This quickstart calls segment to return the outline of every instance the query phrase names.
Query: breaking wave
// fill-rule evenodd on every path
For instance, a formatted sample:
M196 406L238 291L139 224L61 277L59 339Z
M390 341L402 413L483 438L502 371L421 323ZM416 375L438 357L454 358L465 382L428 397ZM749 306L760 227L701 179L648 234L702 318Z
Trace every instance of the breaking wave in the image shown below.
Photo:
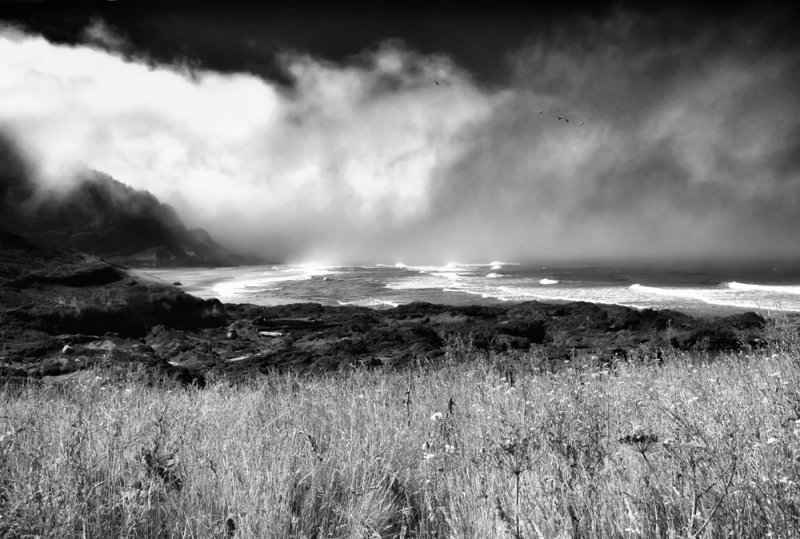
M285 282L310 280L316 277L328 275L332 273L327 267L294 266L290 267L255 273L247 273L241 278L235 278L218 282L212 285L211 289L217 297L224 300L266 292L278 290L275 285Z
M344 306L355 306L377 308L394 308L402 304L401 303L387 300L383 300L375 298L365 298L363 299L348 301L338 301L337 304Z
M739 282L716 274L686 275L664 272L615 272L604 269L568 268L555 273L540 266L507 268L503 272L492 268L507 264L494 261L488 264L461 264L406 266L400 264L345 267L315 265L295 266L280 265L202 270L187 268L153 271L155 275L169 282L180 280L187 291L205 297L215 297L225 301L272 305L282 301L313 301L331 305L355 305L376 308L387 308L416 301L459 304L537 300L546 301L584 301L625 305L638 308L667 308L705 312L725 312L731 308L765 310L800 311L800 277L783 285ZM653 285L641 284L652 278Z
M724 283L724 286L732 290L739 291L751 291L772 292L780 294L785 294L800 295L800 286L778 285L761 285L736 282L732 282Z

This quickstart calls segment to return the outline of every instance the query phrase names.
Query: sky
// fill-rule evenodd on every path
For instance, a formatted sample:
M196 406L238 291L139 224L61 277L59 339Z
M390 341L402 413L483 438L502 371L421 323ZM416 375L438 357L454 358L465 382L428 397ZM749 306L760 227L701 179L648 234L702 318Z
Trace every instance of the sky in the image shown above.
M426 263L508 261L759 259L800 257L800 44L791 23L798 10L781 4L693 8L690 3L647 9L624 3L582 5L568 2L514 10L497 3L456 10L442 3L297 5L289 9L229 7L222 3L139 3L111 2L0 4L0 131L18 145L43 189L68 189L88 166L171 204L189 226L203 227L230 248L274 260L338 263Z

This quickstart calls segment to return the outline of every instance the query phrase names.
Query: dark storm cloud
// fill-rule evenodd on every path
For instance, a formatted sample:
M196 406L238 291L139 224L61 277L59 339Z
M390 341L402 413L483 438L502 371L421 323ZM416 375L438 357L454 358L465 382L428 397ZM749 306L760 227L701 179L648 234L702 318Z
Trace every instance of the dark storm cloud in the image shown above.
M115 31L114 39L127 40L139 56L157 63L179 63L222 72L249 72L287 84L291 82L282 70L277 55L286 50L292 50L337 62L345 61L389 39L410 43L423 54L446 54L473 74L476 80L490 84L502 83L508 79L508 57L534 35L551 36L565 23L581 18L601 21L628 4L636 6L637 12L650 12L660 16L683 16L689 29L704 24L719 24L735 17L746 18L752 10L761 17L765 10L728 2L671 2L667 5L646 7L636 2L586 2L566 1L526 5L519 3L476 2L455 6L450 3L434 1L386 2L377 3L356 1L243 4L221 1L161 1L156 6L147 2L70 1L12 2L0 4L0 18L44 37L57 44L83 44L98 24Z
M9 28L0 33L0 59L5 77L0 83L0 122L26 152L41 182L56 186L85 164L152 193L179 209L191 225L201 225L238 248L297 259L428 262L507 259L800 256L796 238L800 225L800 164L798 160L800 49L785 26L786 12L752 10L719 14L667 8L646 14L617 8L573 15L562 11L536 20L497 16L482 26L480 17L455 14L436 41L428 18L411 34L378 22L333 46L323 34L314 42L318 19L303 25L286 18L261 36L232 12L220 17L217 33L208 17L166 13L161 19L89 19L76 35L85 45L64 46ZM279 82L249 68L264 59L281 75ZM162 28L161 33L142 46L142 28ZM217 55L203 53L202 36L221 50ZM161 62L185 54L191 61ZM291 25L304 30L289 40ZM507 28L505 38L487 35ZM234 61L241 46L251 51ZM457 40L453 29L470 30Z
M489 121L474 133L462 160L439 180L435 205L450 218L432 221L429 226L447 229L451 237L476 244L476 252L494 247L497 256L552 257L760 256L766 254L799 254L795 237L800 228L800 170L797 166L797 129L800 124L800 98L797 93L800 59L797 47L775 48L779 40L759 23L736 23L686 30L686 18L636 16L622 12L600 23L588 19L560 27L548 40L534 40L515 57L516 76L506 100L496 107ZM497 252L496 237L502 237L506 252ZM557 114L570 118L570 124L556 119Z

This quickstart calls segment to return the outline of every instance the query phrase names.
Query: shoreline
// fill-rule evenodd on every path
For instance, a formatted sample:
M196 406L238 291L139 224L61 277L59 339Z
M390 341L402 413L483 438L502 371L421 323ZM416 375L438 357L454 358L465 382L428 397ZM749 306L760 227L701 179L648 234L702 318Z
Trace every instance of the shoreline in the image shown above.
M677 310L693 316L715 317L753 311L766 316L772 313L800 313L795 285L767 285L720 281L715 287L710 284L711 275L700 278L682 273L672 274L669 270L649 276L634 273L628 274L624 268L596 270L578 267L554 271L572 273L542 287L536 268L518 269L500 278L487 278L488 266L467 265L405 267L369 266L308 267L284 265L199 270L191 268L164 269L146 273L166 283L179 282L184 291L206 299L217 299L225 303L247 303L265 306L275 306L296 303L320 303L327 306L354 305L384 310L419 301L456 306L474 305L489 306L504 306L530 301L559 304L574 301L623 306L641 310L651 308ZM724 275L725 279L748 279L745 275ZM762 281L750 276L753 283Z
M695 316L672 310L636 309L622 306L584 302L507 302L495 305L455 305L415 302L388 309L307 303L272 306L227 303L195 297L166 282L76 252L55 248L18 236L4 234L0 278L0 376L23 378L58 377L100 365L125 372L141 368L155 376L169 376L188 383L200 383L210 373L239 378L277 370L325 372L355 365L401 369L422 362L437 362L455 347L467 347L484 354L504 354L509 357L535 359L544 368L556 368L565 361L610 363L635 356L640 350L677 349L710 353L759 345L765 325L764 317L749 311L725 316Z

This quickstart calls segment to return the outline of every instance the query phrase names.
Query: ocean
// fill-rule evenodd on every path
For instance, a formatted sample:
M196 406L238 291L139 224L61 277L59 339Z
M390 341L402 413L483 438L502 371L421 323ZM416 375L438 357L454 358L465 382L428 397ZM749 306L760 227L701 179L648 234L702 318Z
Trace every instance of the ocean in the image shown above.
M224 302L275 305L303 302L314 302L326 305L354 305L382 309L417 301L455 305L490 304L535 300L549 302L576 301L624 305L636 308L669 308L692 314L724 314L746 310L800 312L800 263L787 264L689 265L670 267L655 264L622 266L606 265L527 265L496 261L476 264L453 263L442 266L407 266L403 264L362 266L273 265L200 269L192 268L149 269L139 271L167 282L180 282L185 291L203 298L216 298Z

